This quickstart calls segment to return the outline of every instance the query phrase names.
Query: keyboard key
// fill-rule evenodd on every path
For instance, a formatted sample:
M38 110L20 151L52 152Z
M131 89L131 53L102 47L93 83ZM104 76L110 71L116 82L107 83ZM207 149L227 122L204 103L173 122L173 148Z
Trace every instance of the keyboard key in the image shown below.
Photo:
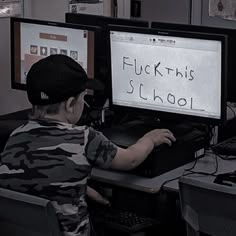
M136 213L118 209L115 209L111 207L101 206L97 206L91 210L91 215L94 220L98 222L102 223L111 228L117 229L121 231L128 232L137 232L144 229L151 227L158 224L158 220L150 218L137 215Z

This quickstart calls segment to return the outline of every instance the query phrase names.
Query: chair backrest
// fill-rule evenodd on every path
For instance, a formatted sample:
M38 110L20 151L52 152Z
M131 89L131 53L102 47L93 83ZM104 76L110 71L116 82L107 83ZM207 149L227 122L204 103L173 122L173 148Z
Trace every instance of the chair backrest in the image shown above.
M55 211L50 201L45 199L14 191L6 189L0 188L0 236L22 236L20 235L28 236L60 236L62 235L60 231Z
M226 186L208 182L204 182L201 178L187 177L181 177L179 181L180 197L180 202L182 215L188 226L190 226L192 230L192 233L187 235L198 235L199 232L214 236L236 236L236 188L234 187Z

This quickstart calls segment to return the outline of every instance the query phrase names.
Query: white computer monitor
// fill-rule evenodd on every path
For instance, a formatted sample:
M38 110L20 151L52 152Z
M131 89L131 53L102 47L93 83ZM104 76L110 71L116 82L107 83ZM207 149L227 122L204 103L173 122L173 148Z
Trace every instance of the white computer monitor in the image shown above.
M70 24L37 20L33 19L17 18L11 18L11 61L12 59L11 68L12 88L26 90L26 76L32 64L43 58L52 54L64 54L70 56L82 66L87 73L89 78L94 78L95 68L95 33L98 28L87 26Z
M110 26L109 30L110 52L111 86L110 91L111 91L110 100L112 106L116 108L126 108L130 111L134 110L142 112L151 112L166 118L183 116L200 121L207 121L221 123L225 118L226 103L225 99L226 77L227 37L223 35L204 34L178 31L146 29L114 26Z

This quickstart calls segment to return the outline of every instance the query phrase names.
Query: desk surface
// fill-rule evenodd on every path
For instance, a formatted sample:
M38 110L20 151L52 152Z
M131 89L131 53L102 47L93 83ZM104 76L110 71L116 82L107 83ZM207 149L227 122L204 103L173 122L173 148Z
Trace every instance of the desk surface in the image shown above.
M151 193L157 193L165 182L172 179L176 178L177 179L169 182L164 185L164 189L170 191L178 191L178 180L177 178L187 173L186 169L190 168L194 165L194 161L185 165L161 175L153 178L147 178L130 174L129 173L110 170L104 170L93 168L91 178L97 181L115 186L123 187L144 192ZM198 160L193 170L193 171L197 172L212 173L216 170L217 163L218 161L218 170L216 174L218 174L233 171L236 169L236 160L223 160L211 153L207 153L204 157ZM215 177L210 175L193 174L200 178L204 178L205 181L213 181Z

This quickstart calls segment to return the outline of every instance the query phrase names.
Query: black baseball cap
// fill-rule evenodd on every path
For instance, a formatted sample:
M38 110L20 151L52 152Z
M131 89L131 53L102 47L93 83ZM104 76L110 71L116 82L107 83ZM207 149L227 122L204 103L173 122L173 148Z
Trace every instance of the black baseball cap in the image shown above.
M103 84L99 81L94 79L88 79L87 75L85 71L80 64L68 56L62 55L56 54L58 55L51 55L47 57L40 60L34 64L33 64L28 73L26 79L26 85L28 98L31 104L36 105L46 105L58 103L66 100L70 97L75 96L82 92L86 89L99 90L103 90L104 88Z

